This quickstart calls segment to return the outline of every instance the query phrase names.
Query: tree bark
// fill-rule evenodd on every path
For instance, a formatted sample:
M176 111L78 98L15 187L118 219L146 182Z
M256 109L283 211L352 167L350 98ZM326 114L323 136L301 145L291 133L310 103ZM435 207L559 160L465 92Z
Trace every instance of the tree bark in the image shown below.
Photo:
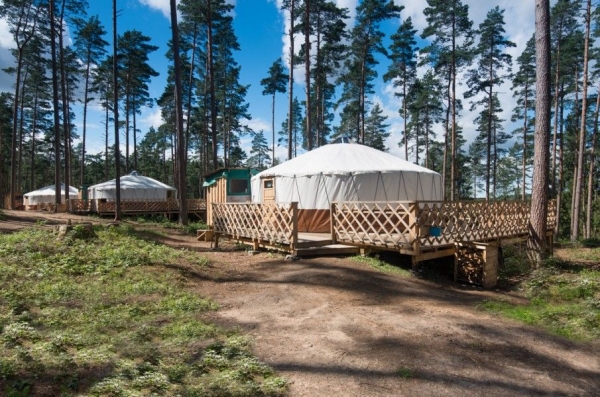
M294 73L294 36L293 32L294 28L294 20L295 0L290 0L290 28L289 32L290 46L290 60L289 64L290 69L289 78L289 99L288 122L288 160L292 159L292 153L294 134L294 106L293 95Z
M550 102L551 98L550 87L550 9L549 0L535 0L535 14L536 28L535 32L536 48L536 109L534 163L528 247L530 258L536 267L540 265L543 259L547 255L546 238L547 220L549 157L548 149L550 124Z
M183 126L183 110L182 97L181 74L181 66L179 50L179 33L178 33L176 0L170 0L172 39L172 46L174 62L175 98L175 111L177 139L178 181L179 219L179 225L185 225L188 221L187 195L186 162L185 150L186 146L185 139L185 132Z
M577 160L577 168L573 214L573 227L571 231L571 241L576 241L579 237L579 226L580 206L583 184L583 174L585 153L586 133L587 92L588 76L588 67L589 45L590 32L591 10L591 0L587 0L585 19L586 23L584 50L583 78L582 95L582 104L579 137L579 148Z
M55 161L55 211L57 211L58 207L61 203L61 185L60 162L60 139L59 114L58 83L58 79L56 67L56 51L54 7L54 0L49 0L50 28L51 53L52 75L53 107L54 127L53 125L54 139Z
M306 94L306 122L307 144L307 150L309 151L313 149L312 128L312 112L311 105L310 66L310 0L305 0L305 27L304 31L305 39L305 72Z
M118 93L118 81L117 40L117 0L113 0L113 80L113 104L115 145L114 149L115 163L115 202L115 221L121 221L121 187L120 178L121 174L120 167L120 154L119 131Z
M600 89L596 96L596 105L594 115L594 127L593 131L589 163L587 200L586 211L586 217L585 238L592 238L592 210L594 186L594 176L595 154L595 148L597 139L600 104Z

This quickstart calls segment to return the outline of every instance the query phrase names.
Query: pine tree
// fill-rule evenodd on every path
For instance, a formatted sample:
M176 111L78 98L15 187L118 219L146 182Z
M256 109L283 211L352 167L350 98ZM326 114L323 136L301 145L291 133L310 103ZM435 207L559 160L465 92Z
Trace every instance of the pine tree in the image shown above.
M272 95L272 158L275 162L275 97L277 92L284 93L286 92L286 83L289 76L284 71L284 69L280 59L279 59L273 63L269 69L269 73L268 77L261 80L260 83L264 88L262 94L265 95Z
M457 154L459 150L457 144L459 138L457 134L457 102L456 91L457 75L459 70L470 63L471 56L470 49L472 42L472 23L468 15L468 5L463 5L460 0L427 0L428 6L424 11L428 25L420 36L424 39L433 37L432 43L421 51L426 55L425 61L433 66L440 75L446 75L448 79L448 109L450 118L446 133L449 137L450 149L450 200L454 201L457 187L455 182L458 173L457 162Z
M293 126L292 133L292 142L288 141L289 124L290 125L289 119L284 120L282 123L282 129L279 133L278 146L286 146L292 149L292 156L296 158L298 147L302 147L303 125L302 126L303 112L303 108L300 102L297 98L294 98L293 105L293 114L296 119L291 121Z
M125 121L125 154L126 164L125 171L128 172L131 170L129 151L130 139L132 135L134 156L133 163L133 168L137 167L137 156L135 155L137 144L136 117L139 112L141 107L145 105L151 105L152 101L150 97L148 85L152 77L158 76L158 72L153 69L149 62L149 54L157 50L157 46L149 44L151 38L144 35L138 30L130 30L125 32L118 38L119 85L121 90L124 103ZM133 130L132 132L131 121L133 121Z
M408 103L407 107L410 117L410 121L407 125L407 131L405 134L408 139L413 138L415 142L415 163L420 164L419 159L420 154L424 152L424 160L422 163L425 167L429 167L429 154L430 144L435 137L434 125L441 121L443 112L442 105L442 90L439 82L434 74L433 70L429 69L421 79L416 79L410 88L406 100Z
M401 24L396 33L391 36L392 42L390 46L390 55L391 63L386 74L383 76L385 81L393 81L393 87L401 87L401 90L394 95L402 99L402 109L399 111L403 118L404 127L403 136L405 155L405 159L408 160L408 144L407 133L408 113L406 100L408 89L416 77L417 57L418 48L416 45L415 35L417 30L413 28L411 17L409 17Z
M247 161L248 165L255 168L260 169L266 168L266 164L270 161L269 150L267 142L263 131L252 133L252 140L251 145L250 156Z
M336 86L333 81L339 76L345 51L347 47L345 43L347 36L345 20L349 18L347 8L339 8L333 1L318 0L313 8L313 25L315 40L314 44L315 64L313 70L313 82L312 94L314 98L313 124L315 132L315 146L319 147L325 144L331 131L330 124L334 118L332 110Z
M525 200L526 192L527 169L531 162L532 148L532 137L533 118L531 114L534 110L535 96L534 88L535 84L535 40L533 36L527 43L525 48L522 53L517 59L518 71L513 75L512 82L513 98L516 98L516 105L513 110L511 121L516 122L521 119L523 127L515 131L515 133L520 133L522 146L521 151L521 174L522 178L521 185L521 200Z
M359 142L365 144L365 121L367 105L367 95L372 93L373 87L372 80L378 75L374 67L379 63L375 58L376 52L387 56L387 52L383 45L384 34L380 29L380 24L386 20L398 17L403 7L395 5L393 1L363 0L356 9L356 23L350 35L351 42L347 59L345 65L347 72L339 81L343 83L343 93L338 103L344 103L347 108L346 113L352 110L357 120L356 136Z
M384 124L388 117L383 115L383 111L377 102L371 109L365 121L365 145L383 151L387 151L388 149L385 145L385 140L391 135L387 130L390 124Z
M488 182L486 186L486 200L490 199L490 183L492 176L492 149L494 145L494 123L495 115L501 111L494 106L500 101L495 100L496 93L495 88L502 83L511 69L512 57L504 51L509 47L516 47L514 43L507 39L505 35L503 11L497 6L488 12L486 18L478 27L479 42L475 49L475 53L478 59L477 67L469 71L467 83L470 89L464 94L467 99L481 94L485 95L472 103L472 110L478 105L483 105L486 115L487 126L486 130L487 138L487 155L488 163L486 171L486 175Z
M83 78L84 82L82 141L80 173L80 184L83 188L84 182L86 146L87 118L87 112L89 103L95 99L91 94L90 86L94 77L97 72L96 65L99 65L106 53L106 48L108 44L103 38L107 33L99 20L98 15L91 18L81 27L75 40L75 47L78 54L83 63L85 69Z

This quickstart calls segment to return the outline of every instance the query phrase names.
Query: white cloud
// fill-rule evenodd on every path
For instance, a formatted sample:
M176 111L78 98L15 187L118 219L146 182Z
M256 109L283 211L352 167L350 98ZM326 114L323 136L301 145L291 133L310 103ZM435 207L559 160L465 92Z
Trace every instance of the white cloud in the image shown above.
M168 0L139 0L141 4L147 6L152 9L160 11L165 17L170 18L170 1Z
M138 119L139 125L136 127L140 129L142 135L144 135L151 126L157 129L164 123L161 113L161 107L156 107L150 108L145 106L142 110L141 117Z
M250 128L250 129L256 132L263 131L269 142L271 141L270 136L271 138L271 133L272 129L270 121L266 121L260 118L254 118L250 120L245 124Z
M0 18L0 47L8 49L15 48L16 46L14 42L13 36L10 32L8 23L5 18Z

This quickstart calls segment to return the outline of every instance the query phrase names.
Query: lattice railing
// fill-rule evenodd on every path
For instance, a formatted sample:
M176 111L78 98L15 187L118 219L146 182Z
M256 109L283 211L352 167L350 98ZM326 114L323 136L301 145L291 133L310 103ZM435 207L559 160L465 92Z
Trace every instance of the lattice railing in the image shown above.
M495 239L526 235L529 230L530 202L515 201L513 202L505 201L479 202L419 202L416 216L419 229L419 245L424 246L430 246L449 245L459 241L485 241ZM552 230L556 217L555 201L550 201L548 211L548 229Z
M418 237L418 232L415 227L416 223L415 213L417 204L413 202L343 202L341 203L333 203L331 208L332 238L337 242L346 243L413 250L413 243Z
M121 201L121 213L140 213L163 212L175 212L179 210L179 204L177 199L166 199L168 200L154 201L147 200L145 201ZM116 208L116 203L113 201L108 201L104 202L97 200L96 211L100 213L108 213L115 212ZM199 211L206 210L206 201L203 199L190 199L187 201L188 207L188 211Z
M296 246L298 239L297 219L298 215L297 203L285 204L232 203L212 203L212 209L213 229L215 233L231 236L235 238L243 238L261 241L266 241L273 244Z
M336 242L382 247L391 247L407 253L418 253L423 248L450 246L456 242L483 241L527 235L529 226L530 202L508 202L504 201L490 202L480 202L350 202L334 203L331 208L332 237ZM548 230L553 230L556 220L556 203L553 199L548 206Z
M69 199L68 204L69 212L73 213L88 212L91 210L91 202L87 200L79 199Z
M188 199L187 204L188 207L188 211L202 211L206 210L206 200L204 199Z

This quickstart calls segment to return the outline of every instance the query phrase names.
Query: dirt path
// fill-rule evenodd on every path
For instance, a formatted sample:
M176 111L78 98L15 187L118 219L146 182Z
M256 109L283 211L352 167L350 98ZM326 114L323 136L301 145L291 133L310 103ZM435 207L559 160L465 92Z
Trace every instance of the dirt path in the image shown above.
M198 292L215 300L221 307L212 319L228 326L237 327L254 341L254 351L260 359L273 367L291 382L291 396L600 396L600 346L596 344L578 344L548 335L534 328L488 315L475 309L475 304L491 293L462 289L457 285L440 285L420 280L379 273L360 263L347 258L314 258L288 262L281 255L268 253L251 256L242 251L215 252L205 243L197 243L193 237L170 235L164 242L171 245L199 250L211 260L212 267L201 271L183 266ZM0 231L7 226L0 222Z

